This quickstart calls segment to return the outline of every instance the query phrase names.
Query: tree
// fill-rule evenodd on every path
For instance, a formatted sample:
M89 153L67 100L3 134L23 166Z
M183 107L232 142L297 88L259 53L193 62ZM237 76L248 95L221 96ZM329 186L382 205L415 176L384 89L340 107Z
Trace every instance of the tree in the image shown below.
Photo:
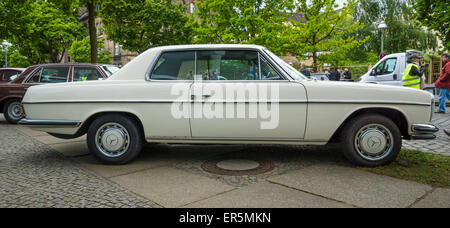
M413 6L406 0L360 0L356 11L354 14L354 20L364 23L364 27L356 30L353 34L356 37L370 36L370 39L364 45L352 49L346 57L356 61L362 61L367 60L368 56L374 54L379 55L381 50L381 31L377 28L381 21L385 21L388 27L385 33L385 46L384 51L387 53L396 53L403 52L409 49L414 49L432 52L438 47L437 38L431 31L427 31L417 25L417 21L413 17Z
M185 12L184 6L180 4L175 4L170 0L104 0L102 3L102 17L105 30L109 40L122 44L125 49L141 53L150 48L157 46L165 45L186 44L191 43L192 34L192 30L188 23L189 19Z
M297 56L304 56L307 52L312 55L314 67L318 66L319 61L333 62L337 64L336 60L341 59L346 52L355 47L362 45L369 37L362 37L358 38L351 35L356 29L362 28L363 24L352 21L352 17L355 7L355 2L351 0L341 9L337 10L336 0L298 0L296 3L296 11L303 17L297 20L289 20L288 28L282 37L284 50ZM319 57L319 51L321 54Z
M90 62L94 64L98 62L98 50L97 52L98 47L97 32L95 20L97 15L97 6L101 4L102 0L49 0L52 2L60 9L61 9L67 14L73 14L77 16L79 11L79 7L82 6L86 7L88 15L88 32L90 39Z
M450 48L450 4L448 0L415 0L414 8L416 9L416 15L418 20L423 24L436 31L440 32L440 37L443 41L446 48L448 51Z
M85 63L90 62L91 58L91 54L90 37L88 36L82 40L73 42L71 47L68 52L68 53L75 62L81 63ZM99 41L98 49L100 50L97 55L98 57L98 63L110 64L112 59L111 52L104 50L104 39L103 39Z
M25 56L31 64L32 63L61 62L65 52L73 41L78 38L81 38L84 30L83 26L79 24L76 18L67 15L52 3L44 0L36 0L32 1L24 1L22 5L16 7L20 7L22 14L18 15L13 19L21 24L18 30L10 30L8 34L9 41L18 47L20 55ZM6 2L11 0L2 0ZM11 24L8 27L15 25Z
M195 43L236 43L257 44L265 46L277 53L280 53L280 42L279 37L284 28L284 24L288 19L290 6L292 8L292 0L196 0L196 20L192 20L196 37L195 38Z

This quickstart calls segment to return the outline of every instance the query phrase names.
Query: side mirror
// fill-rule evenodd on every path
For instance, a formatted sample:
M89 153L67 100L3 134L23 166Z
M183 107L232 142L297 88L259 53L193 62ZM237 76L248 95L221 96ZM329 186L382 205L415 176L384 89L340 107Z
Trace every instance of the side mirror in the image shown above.
M372 69L370 75L371 76L376 76L376 73L375 69Z

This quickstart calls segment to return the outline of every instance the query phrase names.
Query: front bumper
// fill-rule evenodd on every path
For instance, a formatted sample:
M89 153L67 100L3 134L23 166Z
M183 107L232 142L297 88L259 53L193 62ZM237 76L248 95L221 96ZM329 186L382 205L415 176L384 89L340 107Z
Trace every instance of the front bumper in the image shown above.
M431 140L436 138L436 136L434 133L438 132L439 130L440 129L432 124L413 124L412 127L413 134L411 137L412 140Z

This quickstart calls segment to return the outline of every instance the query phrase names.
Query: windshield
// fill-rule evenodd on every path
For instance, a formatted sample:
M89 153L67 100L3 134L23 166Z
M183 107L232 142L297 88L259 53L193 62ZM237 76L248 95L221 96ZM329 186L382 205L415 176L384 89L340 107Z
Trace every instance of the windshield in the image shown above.
M294 80L307 80L309 79L298 71L283 60L273 53L266 49L265 48L266 53L275 61L280 64L284 71L290 75Z
M116 72L120 70L121 69L117 66L103 66L103 68L106 72L108 74L108 78L109 77Z

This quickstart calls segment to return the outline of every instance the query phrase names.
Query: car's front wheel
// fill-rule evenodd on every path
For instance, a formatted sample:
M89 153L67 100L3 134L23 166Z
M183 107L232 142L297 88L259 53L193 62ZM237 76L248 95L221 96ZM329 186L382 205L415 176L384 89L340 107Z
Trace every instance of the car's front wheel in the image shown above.
M89 149L96 159L105 164L114 165L121 165L126 164L134 160L141 152L144 140L144 136L136 121L124 115L116 114L109 114L97 118L91 125L88 131L87 137L87 141Z
M21 105L21 100L19 99L11 99L13 100L9 100L5 105L3 111L4 116L7 121L8 122L12 124L17 124L23 117L22 109Z
M343 152L346 158L351 162L356 165L372 167L390 164L395 161L402 147L402 138L400 130L392 120L384 116L375 114L369 114L354 118L347 123L343 131Z

